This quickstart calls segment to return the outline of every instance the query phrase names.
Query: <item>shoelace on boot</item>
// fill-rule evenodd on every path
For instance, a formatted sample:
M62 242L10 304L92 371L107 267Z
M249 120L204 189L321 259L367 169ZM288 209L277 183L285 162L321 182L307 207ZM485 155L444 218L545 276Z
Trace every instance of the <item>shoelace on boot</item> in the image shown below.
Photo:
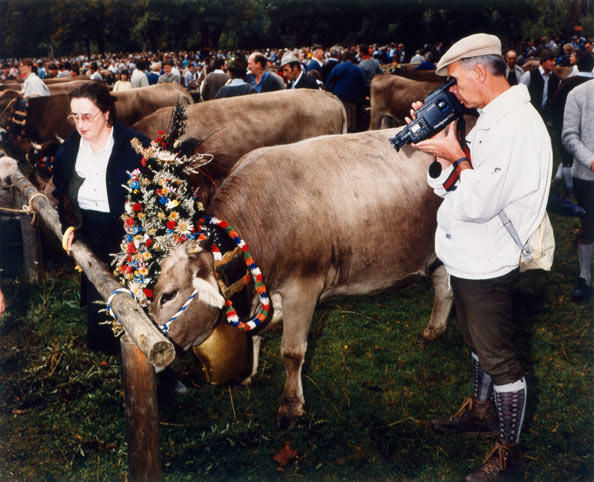
M459 410L457 411L455 415L451 417L452 419L461 416L466 412L471 412L473 407L473 401L472 397L466 397L463 401L463 402Z
M507 466L507 453L508 451L506 447L497 441L492 449L482 462L481 470L489 474L494 473L505 470Z

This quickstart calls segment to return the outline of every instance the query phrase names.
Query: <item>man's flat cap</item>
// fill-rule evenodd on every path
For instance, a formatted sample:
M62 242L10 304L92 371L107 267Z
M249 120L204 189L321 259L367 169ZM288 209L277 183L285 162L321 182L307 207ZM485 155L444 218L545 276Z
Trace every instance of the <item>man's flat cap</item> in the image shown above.
M282 68L285 65L289 64L293 62L299 62L298 58L290 51L286 51L283 55L281 59L280 67Z
M447 76L447 67L451 64L459 60L477 56L494 54L498 55L502 55L502 51L501 42L497 36L483 33L479 33L471 35L460 40L453 44L440 59L436 68L436 74L440 76Z

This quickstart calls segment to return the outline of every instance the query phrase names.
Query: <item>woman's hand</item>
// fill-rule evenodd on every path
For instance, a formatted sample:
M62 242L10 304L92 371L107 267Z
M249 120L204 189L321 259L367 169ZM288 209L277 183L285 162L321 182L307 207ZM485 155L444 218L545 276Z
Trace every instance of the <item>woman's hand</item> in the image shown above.
M63 248L67 253L69 256L72 246L72 245L74 238L74 232L75 228L73 226L69 226L64 233L62 241L62 246Z

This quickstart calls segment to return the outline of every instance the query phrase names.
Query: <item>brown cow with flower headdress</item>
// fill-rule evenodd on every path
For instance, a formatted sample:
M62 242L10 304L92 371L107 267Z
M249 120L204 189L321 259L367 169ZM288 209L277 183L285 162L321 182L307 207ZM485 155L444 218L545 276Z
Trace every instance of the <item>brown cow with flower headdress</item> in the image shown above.
M440 200L426 184L426 173L432 157L406 146L397 153L387 140L398 130L390 129L356 134L324 136L288 145L262 148L243 156L214 196L204 222L202 239L186 242L161 262L161 274L155 287L151 313L158 325L166 327L171 340L185 350L203 342L224 319L223 308L231 321L237 322L237 313L243 312L244 328L259 324L258 316L271 305L269 319L253 329L255 333L270 329L283 319L281 355L288 374L279 412L281 420L291 422L305 414L301 375L310 324L317 303L331 296L375 293L403 283L418 274L432 274L435 293L433 312L424 334L428 338L435 338L444 331L452 300L443 266L437 266L434 245L436 213ZM245 267L235 275L220 271L227 256L237 261L236 249L248 254L251 275L257 280L260 272L267 291L257 285L242 308L231 287L244 278ZM255 361L260 337L255 337Z

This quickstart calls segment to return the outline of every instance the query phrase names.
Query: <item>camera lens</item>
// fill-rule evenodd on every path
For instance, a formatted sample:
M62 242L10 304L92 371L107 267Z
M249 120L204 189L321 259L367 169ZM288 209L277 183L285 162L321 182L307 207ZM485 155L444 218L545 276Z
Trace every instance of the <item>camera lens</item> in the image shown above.
M405 141L403 140L401 135L400 135L403 131L402 132L391 138L388 139L396 151L399 151L400 147L402 147L405 143Z

